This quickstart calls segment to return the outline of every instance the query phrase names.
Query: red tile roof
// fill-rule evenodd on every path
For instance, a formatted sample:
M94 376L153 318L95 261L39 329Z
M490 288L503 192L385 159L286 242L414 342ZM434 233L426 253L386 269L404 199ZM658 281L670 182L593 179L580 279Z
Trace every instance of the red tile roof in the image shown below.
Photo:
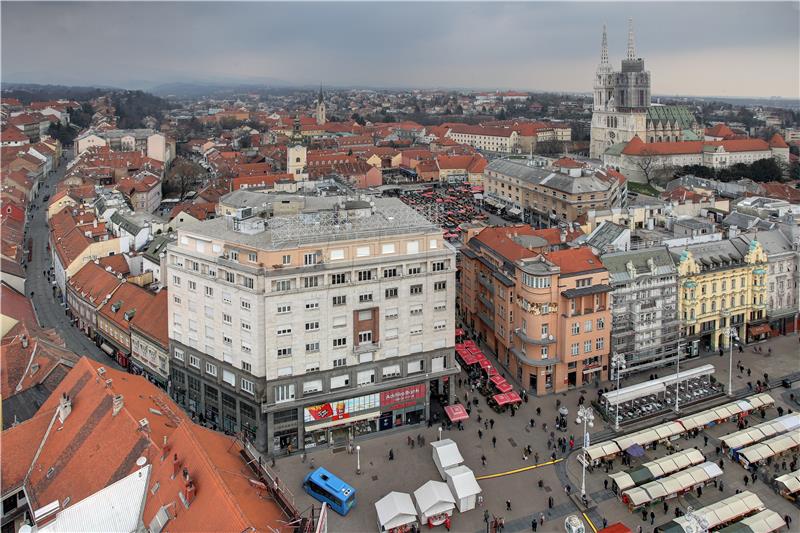
M35 313L30 299L4 283L0 283L0 314L7 316L24 323L30 327L38 326L38 320Z
M667 142L644 143L638 136L634 136L623 149L622 153L628 155L672 155L696 153L701 153L706 146L721 146L728 152L764 151L769 150L769 145L761 139L738 139L718 141L689 141Z
M148 337L160 343L165 349L169 347L168 328L168 291L165 289L158 292L155 296L145 308L136 314L131 322L131 330L137 330Z
M122 281L114 273L107 271L105 267L92 261L87 263L72 276L68 281L68 285L87 301L92 303L95 307L99 307L104 299L109 295L113 295L114 291L121 285Z
M571 158L567 157L563 157L551 163L553 167L566 168L582 168L586 166L586 164L575 160Z
M109 320L121 329L129 332L131 320L137 315L143 313L155 297L155 295L144 289L131 283L122 283L113 294L110 300L99 309L98 314ZM130 318L126 321L126 315Z
M545 255L546 259L560 267L561 275L566 275L592 271L605 268L599 257L592 252L591 248L587 247L578 247L580 248L567 249L550 252Z
M775 133L772 137L769 142L769 146L772 148L789 148L788 144L787 144L783 138L779 133Z
M546 239L550 245L557 245L571 242L585 233L579 228L574 230L570 229L565 232L565 239L562 243L561 238L562 232L560 228L556 227L554 228L547 228L534 230L531 234Z
M8 127L3 128L0 132L0 142L27 142L30 140L28 138L20 129L13 125L9 125Z
M497 226L487 227L481 230L473 239L476 239L484 245L506 259L512 262L525 258L533 257L539 254L539 251L533 251L526 248L512 238L518 235L525 236L534 236L534 229L528 225L516 225L514 226Z
M730 127L726 124L722 123L718 123L712 127L705 129L705 135L712 137L719 137L723 139L734 138L736 135Z

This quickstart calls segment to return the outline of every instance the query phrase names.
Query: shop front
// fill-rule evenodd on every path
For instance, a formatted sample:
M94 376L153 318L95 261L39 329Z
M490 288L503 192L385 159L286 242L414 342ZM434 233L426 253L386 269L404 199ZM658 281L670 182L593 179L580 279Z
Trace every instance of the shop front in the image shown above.
M327 445L335 447L345 447L361 436L410 424L416 424L425 420L426 384L418 384L381 392L310 406L303 409L304 417L304 437L303 442L305 449Z

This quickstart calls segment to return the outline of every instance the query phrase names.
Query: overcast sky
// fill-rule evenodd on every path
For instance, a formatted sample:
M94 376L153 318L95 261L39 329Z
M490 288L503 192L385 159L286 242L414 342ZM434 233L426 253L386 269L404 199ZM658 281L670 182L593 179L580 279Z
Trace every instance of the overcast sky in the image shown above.
M734 3L652 2L624 3L292 3L43 3L3 1L2 6L2 77L3 81L144 87L170 82L261 82L279 80L293 84L322 84L334 86L494 88L533 90L590 91L595 68L599 59L602 24L608 24L610 56L616 66L625 53L628 16L634 19L637 51L652 74L653 94L799 97L800 87L800 2L740 2Z

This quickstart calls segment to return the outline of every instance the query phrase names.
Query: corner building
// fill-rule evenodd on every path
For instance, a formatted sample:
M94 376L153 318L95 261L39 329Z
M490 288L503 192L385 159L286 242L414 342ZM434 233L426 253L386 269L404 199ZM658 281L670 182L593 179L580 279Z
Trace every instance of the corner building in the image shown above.
M431 400L450 396L449 377L459 372L454 360L455 250L443 240L441 230L396 199L357 200L326 197L292 215L263 218L243 209L233 215L182 227L168 252L170 364L174 395L186 408L222 430L248 433L259 449L268 453L322 446L344 446L362 435L428 420Z

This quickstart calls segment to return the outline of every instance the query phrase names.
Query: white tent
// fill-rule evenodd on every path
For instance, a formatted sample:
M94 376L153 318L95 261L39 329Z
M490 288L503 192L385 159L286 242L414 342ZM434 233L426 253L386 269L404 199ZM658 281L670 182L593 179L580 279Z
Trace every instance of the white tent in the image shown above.
M433 460L440 475L443 480L447 480L445 470L461 465L464 461L456 443L450 439L445 439L431 442Z
M393 491L375 503L378 520L379 532L388 532L395 528L414 523L417 521L417 514L410 494Z
M455 508L455 500L447 484L443 482L431 480L426 483L414 492L414 497L416 504L416 508L421 521L424 525L430 521L435 525L443 523L446 518L452 515Z
M483 492L477 481L472 470L463 465L447 469L446 473L448 486L456 500L457 507L461 513L474 509L476 505L477 495Z

